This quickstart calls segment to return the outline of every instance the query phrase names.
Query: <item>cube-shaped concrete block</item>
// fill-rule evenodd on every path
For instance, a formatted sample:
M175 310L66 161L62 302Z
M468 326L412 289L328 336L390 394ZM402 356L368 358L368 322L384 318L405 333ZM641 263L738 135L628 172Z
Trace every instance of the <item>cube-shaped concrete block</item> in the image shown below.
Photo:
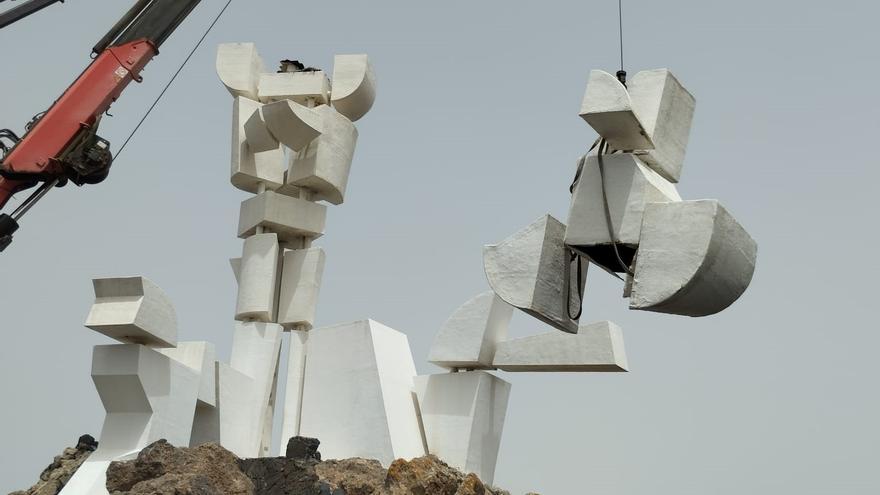
M511 387L509 383L483 371L464 372L416 377L416 388L429 453L437 456L450 465L466 473L475 473L485 484L493 484L496 466Z
M324 250L320 248L287 251L283 256L283 263L277 323L289 329L310 330L314 324L315 314L326 258Z
M239 238L246 238L255 234L257 227L261 226L277 235L280 242L295 242L304 238L315 239L323 235L326 219L327 206L306 200L287 196L267 191L243 202L241 206L238 233Z
M243 97L239 97L234 100L233 111L231 166L231 183L237 188L250 193L257 193L262 185L269 190L278 189L284 182L284 167L285 161L283 148L279 143L276 148L268 151L256 152L249 146L247 133L245 125L260 109L261 103Z
M646 150L640 153L643 160L663 177L673 182L679 181L687 147L696 103L695 99L667 68L637 72L628 85L628 92L632 100L632 104L654 145L653 149Z
M600 70L592 70L581 108L580 115L600 136L606 139L611 147L618 150L638 150L653 149L654 145L642 122L626 88L615 76Z
M733 304L749 286L755 269L757 254L757 244L743 227L715 199L674 203L656 203L648 205L645 212L629 308L697 317L718 313Z
M295 436L300 436L301 422L301 414L303 407L303 398L308 332L303 330L293 330L288 333L290 341L288 359L285 400L284 404L281 442L279 455L285 455L288 440Z
M569 318L569 309L576 311L580 304L577 295L577 283L583 288L586 277L586 265L579 282L570 261L568 252L563 241L566 226L548 214L496 245L485 246L483 252L484 269L490 286L497 295L507 303L560 330L571 333L577 333L577 322ZM566 300L566 270L569 270L570 284L567 305Z
M330 100L330 82L325 73L319 70L315 71L284 72L280 73L264 73L260 75L259 90L259 98L261 102L268 103L283 100L291 100L304 105L311 99L317 104L328 104Z
M343 203L358 136L358 131L350 120L329 106L321 106L315 109L322 117L323 133L298 153L289 153L289 165L285 186L278 190L282 193L290 188L305 188L313 192L315 200L323 200L336 205Z
M323 119L322 114L318 109L310 108L290 100L282 100L263 106L263 112L268 128L279 141L289 148L295 151L301 150L314 140L320 136L323 130ZM325 105L318 108L327 108Z
M493 292L489 291L479 295L461 306L444 324L438 333L430 350L429 361L439 366L451 369L492 369L492 364L497 345L507 338L509 324L512 317L513 307L507 304Z
M279 148L280 143L270 131L265 119L262 108L258 108L245 122L244 127L248 148L255 153L270 151L274 151Z
M179 342L176 348L158 349L158 351L172 359L185 365L199 373L200 385L198 399L201 404L212 407L216 405L216 377L215 369L216 353L214 345L208 342Z
M321 451L325 458L336 459L359 457L379 460L385 467L398 458L408 459L425 455L413 391L413 382L416 372L406 335L371 320L361 321L311 330L308 340L301 428L301 435L321 439Z
M280 252L277 234L254 234L244 241L240 270L237 302L236 306L235 319L240 321L253 320L268 322L274 321L276 314L277 277L279 276Z
M258 87L261 74L266 73L266 68L253 43L223 43L218 46L216 62L216 70L221 81L234 97L243 96L252 100L258 100Z
M577 334L568 335L555 332L512 340L499 344L493 364L499 369L510 372L626 372L628 368L622 331L617 325L607 321L581 325Z
M642 225L642 217L647 203L681 201L680 197L674 185L643 164L638 158L630 154L603 155L605 181L603 194L603 182L599 167L599 156L593 155L583 158L580 176L572 195L565 237L565 244L589 258L595 263L614 272L624 272L614 252L605 211L605 194L608 201L613 233L621 258L629 267L639 242Z
M337 111L352 121L357 121L371 109L376 97L376 80L372 65L367 55L361 54L352 54L350 55L335 55L334 60L331 100Z
M177 319L173 304L164 292L148 279L141 277L129 277L125 278L113 278L93 279L95 299L84 326L124 343L144 344L155 347L175 347L177 338Z

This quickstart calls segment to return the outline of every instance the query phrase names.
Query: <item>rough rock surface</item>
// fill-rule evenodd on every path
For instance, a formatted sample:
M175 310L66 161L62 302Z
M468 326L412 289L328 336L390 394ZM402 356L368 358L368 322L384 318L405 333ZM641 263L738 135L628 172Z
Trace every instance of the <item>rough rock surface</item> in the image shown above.
M70 479L79 467L97 447L98 444L91 435L82 435L78 441L76 447L65 449L61 455L55 457L52 463L40 474L39 481L29 489L11 493L10 495L57 495Z
M107 489L113 495L397 495L508 495L510 493L484 485L475 474L463 474L432 455L406 461L399 458L386 470L378 461L359 458L321 461L318 439L295 437L288 443L287 456L273 458L241 459L214 443L192 448L175 448L163 439L148 446L134 460L112 463L107 473ZM41 482L29 491L17 492L9 495L55 495L94 447L68 449L41 476ZM48 484L50 479L58 482L53 485Z

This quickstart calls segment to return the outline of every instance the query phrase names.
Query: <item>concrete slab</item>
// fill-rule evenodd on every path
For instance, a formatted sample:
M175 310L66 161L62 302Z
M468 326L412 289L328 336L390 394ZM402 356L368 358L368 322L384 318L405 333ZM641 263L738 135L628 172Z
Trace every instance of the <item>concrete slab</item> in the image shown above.
M754 273L757 255L757 245L748 233L718 201L711 200L648 204L645 213L629 308L634 309L698 317L718 313L733 304L747 289Z
M198 373L200 385L198 399L201 404L212 407L216 405L216 375L215 371L216 351L214 345L208 342L180 342L176 348L156 349L161 353L178 362L182 363Z
M241 321L254 320L264 322L273 322L276 317L277 282L279 275L280 248L277 234L268 233L251 235L244 242L235 315L235 319Z
M300 436L303 399L308 332L303 330L293 330L288 332L289 346L285 402L284 401L282 430L279 455L285 455L289 439L295 436Z
M283 256L283 264L279 302L278 323L287 329L311 330L314 324L316 310L326 258L324 250L320 248L287 251Z
M304 105L311 99L317 104L328 104L330 100L330 82L326 75L323 71L302 71L300 72L266 73L260 74L259 89L259 100L264 103L270 103L283 100L291 100Z
M269 130L282 144L295 151L299 151L320 136L324 129L323 114L317 109L310 108L290 100L282 100L263 106L263 113Z
M252 115L244 122L244 129L248 148L255 153L271 151L279 149L280 143L270 131L267 125L263 112L262 107L254 111Z
M497 345L507 338L509 324L512 317L513 307L507 304L493 292L489 291L475 297L456 310L439 331L430 350L429 362L442 367L452 369L493 369L493 360Z
M248 121L261 107L261 103L240 96L233 102L233 112L231 166L230 178L232 185L241 190L255 194L263 187L269 190L278 189L284 182L284 167L285 161L283 149L280 144L275 149L262 152L255 152L248 144L245 125Z
M653 149L654 145L643 124L626 88L615 76L600 70L592 70L579 114L598 134L606 139L612 148L619 150L638 150Z
M348 54L334 56L334 64L331 101L337 111L352 121L356 121L363 117L372 107L376 96L376 80L372 65L367 55L363 54Z
M218 46L216 65L217 74L224 85L234 97L243 96L252 100L258 100L258 86L261 74L265 73L266 69L262 59L259 55L254 43L223 43Z
M175 347L177 339L177 320L174 306L166 294L156 285L144 277L126 277L122 278L111 278L93 279L95 298L84 326L124 343L134 343L148 345L154 347Z
M581 325L577 334L569 335L555 332L511 340L499 344L495 357L494 366L504 371L515 372L624 372L629 370L624 345L622 330L615 324L606 321Z
M303 238L315 239L323 235L326 221L327 206L306 200L282 195L271 191L267 191L243 202L240 211L238 234L239 238L246 238L255 234L258 227L263 227L267 230L277 234L279 241L296 243Z

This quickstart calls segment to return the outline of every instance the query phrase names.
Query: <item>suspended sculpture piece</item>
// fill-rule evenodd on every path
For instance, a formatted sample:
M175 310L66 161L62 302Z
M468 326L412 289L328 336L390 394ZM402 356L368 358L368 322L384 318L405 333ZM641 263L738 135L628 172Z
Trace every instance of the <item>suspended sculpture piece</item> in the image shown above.
M127 278L107 278L94 280L95 301L88 315L85 326L121 342L144 344L156 347L175 347L177 340L177 321L175 309L166 294L152 282L142 277L131 277Z

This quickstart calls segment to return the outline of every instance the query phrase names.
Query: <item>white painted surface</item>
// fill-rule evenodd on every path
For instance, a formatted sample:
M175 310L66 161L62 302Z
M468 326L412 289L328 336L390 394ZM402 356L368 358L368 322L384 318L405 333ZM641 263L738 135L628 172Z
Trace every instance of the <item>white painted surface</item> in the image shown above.
M615 76L600 70L592 70L579 114L598 134L606 139L612 148L620 150L636 150L653 149L653 144L643 125L626 89Z
M241 261L238 292L235 315L235 319L240 321L249 320L256 320L264 322L273 322L276 315L276 291L279 272L280 249L277 235L270 233L253 235L244 240Z
M577 333L577 323L569 318L565 298L565 269L571 269L567 252L563 240L566 226L550 215L545 215L523 229L496 245L485 246L483 250L484 268L489 284L496 294L507 303L528 313L542 321L560 330L571 333ZM571 308L578 308L575 280L577 276L572 273ZM587 270L585 265L580 283L584 284Z
M177 318L173 304L164 292L156 285L144 277L113 278L93 279L95 298L84 326L124 343L133 343L149 345L155 347L174 347L177 340Z
M484 483L493 484L496 466L511 387L509 383L484 371L469 372L420 376L416 378L416 389L429 452L450 465L466 473L475 473Z
M365 320L313 330L309 333L301 425L301 435L322 439L321 452L326 459L339 459L358 457L377 459L387 467L396 458L414 458L425 454L413 393L413 382L416 372L406 335L371 320Z
M270 103L282 100L292 100L301 104L306 104L309 99L313 99L316 103L325 104L329 103L330 91L330 82L326 75L323 71L302 71L298 72L264 73L260 75L259 90L259 100L265 103Z
M283 256L283 264L277 323L288 329L294 328L306 330L310 330L314 324L316 310L326 258L324 250L320 248L287 251Z
M288 366L286 380L286 392L283 413L282 429L279 455L285 455L288 442L290 438L300 435L303 400L303 392L305 372L308 332L301 330L293 330L287 333L289 341Z
M491 290L473 298L456 310L439 331L430 350L429 361L434 364L445 368L472 369L491 369L497 345L507 338L509 324L512 317L513 307L506 303Z
M705 316L717 313L727 308L741 296L751 282L757 258L757 245L745 229L715 199L662 204L650 204L646 209L629 308L691 316Z
M323 123L323 133L298 153L289 154L289 166L285 186L278 191L285 191L292 186L297 188L304 187L315 193L314 200L324 200L337 205L343 203L359 132L350 120L329 106L319 106L314 111L320 115Z
M606 321L581 325L577 334L567 334L554 332L511 340L499 344L495 357L494 364L498 369L511 372L624 372L628 370L628 365L624 345L622 330L615 324Z
M367 55L363 54L335 55L332 85L332 103L337 111L352 121L356 121L363 117L372 107L376 96L376 80L372 65Z
M240 238L246 238L255 234L259 226L277 234L280 242L301 242L301 238L315 239L323 235L326 219L327 206L302 199L282 195L271 191L267 191L242 202L240 212L238 234Z
M254 43L223 43L218 46L216 65L217 74L224 85L234 97L243 96L252 100L258 100L258 86L260 75L266 71L265 65L258 53Z
M242 97L237 97L233 104L230 181L237 189L256 194L263 187L270 190L276 189L284 183L284 166L285 160L283 150L279 143L276 149L262 152L254 152L248 144L245 125L248 121L261 107L261 103Z
M198 373L200 382L198 399L202 404L212 407L216 405L216 375L215 370L216 352L214 344L207 342L180 342L176 348L158 349L159 352L187 366Z
M273 151L279 148L280 143L270 131L267 125L262 108L257 108L249 118L247 118L244 124L244 129L248 147L251 151L256 153L260 152Z
M282 100L263 106L263 114L268 128L279 141L292 150L299 151L321 135L324 126L322 113L317 110L290 100Z

